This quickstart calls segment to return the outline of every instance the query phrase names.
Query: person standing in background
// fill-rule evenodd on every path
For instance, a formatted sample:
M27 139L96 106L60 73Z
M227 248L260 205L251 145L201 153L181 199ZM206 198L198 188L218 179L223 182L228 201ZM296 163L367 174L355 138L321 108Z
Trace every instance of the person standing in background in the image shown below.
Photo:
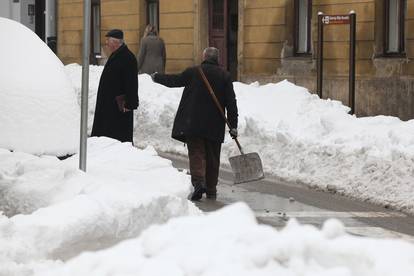
M143 37L141 41L140 48L137 58L138 62L138 70L140 74L144 73L151 74L156 72L161 73L165 73L166 55L166 51L164 42L158 35L156 27L150 24L146 28Z
M97 95L93 126L91 136L104 136L116 139L122 142L133 142L133 110L137 108L139 104L138 91L138 82L137 61L134 54L128 48L123 39L123 31L118 29L113 29L106 34L106 46L110 55L104 67L100 80Z

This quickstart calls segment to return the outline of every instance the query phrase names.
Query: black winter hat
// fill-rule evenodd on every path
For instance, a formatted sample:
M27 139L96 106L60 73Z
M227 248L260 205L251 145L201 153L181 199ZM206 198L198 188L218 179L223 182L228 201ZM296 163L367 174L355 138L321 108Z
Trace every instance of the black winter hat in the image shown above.
M104 36L109 37L110 37L118 39L123 39L123 31L119 29L113 29L109 31L108 31L106 35Z

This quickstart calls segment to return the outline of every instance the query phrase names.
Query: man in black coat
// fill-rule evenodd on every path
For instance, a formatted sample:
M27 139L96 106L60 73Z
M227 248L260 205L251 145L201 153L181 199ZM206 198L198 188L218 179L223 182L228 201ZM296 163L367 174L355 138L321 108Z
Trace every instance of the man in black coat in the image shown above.
M123 39L123 31L116 29L109 31L106 35L106 45L111 54L106 63L100 79L97 95L96 105L94 119L91 136L105 136L113 138L123 142L133 142L133 110L137 108L139 104L138 93L138 82L137 61L134 54L128 48Z
M172 138L187 143L191 177L194 190L190 200L200 200L205 191L207 198L216 199L217 193L217 185L220 161L221 144L224 140L225 126L225 122L206 86L199 71L200 67L206 76L223 110L227 110L227 117L231 126L230 133L233 138L237 136L238 113L236 99L231 79L229 73L220 68L218 63L219 53L217 48L209 47L203 51L203 61L201 66L191 67L187 69L180 74L175 75L157 74L152 75L154 81L169 87L185 87L181 99L174 122L172 133Z

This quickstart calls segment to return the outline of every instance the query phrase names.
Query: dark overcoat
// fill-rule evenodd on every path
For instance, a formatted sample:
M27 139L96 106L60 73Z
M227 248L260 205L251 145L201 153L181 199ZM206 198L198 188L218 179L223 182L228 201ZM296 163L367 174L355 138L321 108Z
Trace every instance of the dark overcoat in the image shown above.
M166 51L164 41L159 37L155 35L151 34L142 39L138 56L138 65L139 73L144 73L151 74L155 72L161 73L165 73Z
M104 67L100 80L97 95L96 105L94 119L91 136L107 136L118 140L122 142L133 141L133 110L137 108L139 104L138 93L138 81L137 62L134 54L124 44L118 49L112 53ZM125 95L125 107L131 111L123 113L119 109L115 98L120 95Z
M169 87L184 87L183 93L181 99L175 118L172 133L172 137L180 141L185 142L187 137L197 137L222 143L224 140L225 126L225 122L207 89L206 85L203 80L197 67L190 67L181 73L176 75L156 74L154 77L154 81ZM212 87L223 109L226 110L228 120L232 128L237 128L238 120L238 112L236 100L232 82L229 73L220 68L217 62L211 60L202 62L201 67Z

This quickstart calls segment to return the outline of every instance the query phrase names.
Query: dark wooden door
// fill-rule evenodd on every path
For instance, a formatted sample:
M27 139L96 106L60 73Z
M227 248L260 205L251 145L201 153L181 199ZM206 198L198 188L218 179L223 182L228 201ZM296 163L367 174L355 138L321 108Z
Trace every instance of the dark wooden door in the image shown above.
M220 56L219 63L223 68L227 69L227 33L227 26L228 22L227 15L227 0L209 0L209 46L218 48L220 52Z

